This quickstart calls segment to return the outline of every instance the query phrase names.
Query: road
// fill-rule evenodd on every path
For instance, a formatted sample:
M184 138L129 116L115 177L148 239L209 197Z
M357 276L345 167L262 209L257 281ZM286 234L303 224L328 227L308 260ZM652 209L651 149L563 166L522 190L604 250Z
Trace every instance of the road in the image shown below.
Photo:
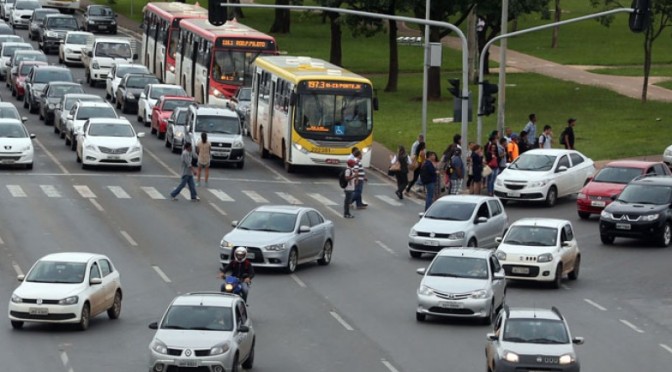
M37 259L48 253L64 251L88 251L108 254L120 271L125 292L121 319L112 322L103 315L92 320L90 330L80 333L67 326L28 325L21 331L12 331L8 321L0 329L0 357L5 372L49 371L100 372L147 370L148 345L153 334L146 325L159 319L169 302L181 292L218 289L218 243L233 222L258 205L294 203L316 207L336 224L334 259L330 266L302 265L294 276L260 269L250 294L250 312L258 333L255 371L365 371L369 372L462 371L484 371L485 334L491 329L468 321L432 320L423 324L415 322L416 291L420 278L414 270L429 264L431 258L411 259L406 250L407 235L424 203L419 200L395 200L393 183L372 172L364 193L370 208L356 212L355 220L341 219L342 194L335 170L305 169L292 175L284 172L280 161L261 160L252 141L246 143L248 159L244 170L223 166L212 169L209 188L199 187L201 202L193 203L184 198L174 202L166 196L178 182L179 158L149 133L143 140L145 154L142 172L119 170L82 170L72 153L45 123L19 106L30 132L37 134L35 168L31 171L0 168L0 297L8 302L18 274L26 272ZM568 320L574 336L586 337L585 345L576 347L585 371L664 371L672 362L672 288L668 280L672 251L622 239L608 247L600 244L596 219L581 221L577 218L573 199L561 200L555 208L510 204L506 210L511 222L523 217L554 217L572 220L583 256L581 276L577 282L565 281L562 289L554 290L535 285L510 284L507 299L509 306L559 307ZM0 88L3 101L15 102L6 88ZM130 115L126 115L139 131L149 132ZM103 88L84 87L86 91L104 95ZM84 79L82 68L72 68L77 79Z

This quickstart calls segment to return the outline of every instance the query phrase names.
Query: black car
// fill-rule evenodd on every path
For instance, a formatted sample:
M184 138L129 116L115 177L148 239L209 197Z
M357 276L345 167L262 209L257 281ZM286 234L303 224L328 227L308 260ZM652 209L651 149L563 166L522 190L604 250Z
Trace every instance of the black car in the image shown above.
M70 93L79 93L83 95L84 91L81 84L69 82L53 81L55 82L50 82L45 86L39 99L39 119L45 121L45 125L50 125L54 123L55 110L58 108L57 106L64 95Z
M61 13L56 9L50 8L42 8L34 10L33 14L30 19L28 26L29 33L28 34L28 38L32 40L35 39L36 41L39 37L39 29L43 26L44 20L47 14L57 14Z
M47 53L52 50L58 50L61 42L65 39L65 36L68 31L76 31L80 29L76 19L74 15L54 14L48 14L45 18L43 26L39 30L38 44L40 49Z
M612 244L616 236L653 241L663 247L670 246L672 238L672 176L641 176L630 182L619 195L611 197L615 200L601 212L599 229L602 244Z
M151 84L159 84L160 82L156 76L151 74L126 74L122 79L117 90L115 99L116 107L121 109L123 113L137 113L138 107L138 100L146 85Z
M117 15L109 6L97 5L88 5L83 15L84 19L84 30L91 32L108 32L112 34L117 34L117 26L116 19Z
M50 82L62 81L67 82L74 82L73 76L70 70L64 67L50 66L41 65L39 66L34 66L24 81L25 86L25 90L23 107L29 109L29 113L36 113L39 108L39 99L46 84Z

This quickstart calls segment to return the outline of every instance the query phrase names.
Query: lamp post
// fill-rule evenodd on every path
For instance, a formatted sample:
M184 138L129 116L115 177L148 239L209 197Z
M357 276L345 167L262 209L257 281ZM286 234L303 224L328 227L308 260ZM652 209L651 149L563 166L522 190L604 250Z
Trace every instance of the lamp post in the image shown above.
M429 57L430 51L429 47L430 29L429 25L425 24L424 33L424 45L423 70L423 74L422 111L422 133L425 138L425 142L427 138L426 134L427 118L427 105L428 95L427 91L428 87L428 79ZM425 20L430 20L430 14L431 0L426 0L426 5Z

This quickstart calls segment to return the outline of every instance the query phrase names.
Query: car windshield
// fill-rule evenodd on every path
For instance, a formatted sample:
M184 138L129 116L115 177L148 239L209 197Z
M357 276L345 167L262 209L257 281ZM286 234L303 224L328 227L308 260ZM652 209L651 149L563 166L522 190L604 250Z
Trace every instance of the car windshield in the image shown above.
M89 97L81 97L75 96L73 97L69 97L65 100L64 105L64 111L69 111L74 105L78 101L88 101L103 102L103 98L95 96Z
M182 126L186 126L187 112L186 110L182 110L176 115L177 117L174 124Z
M0 138L24 138L28 137L28 134L21 123L2 123L0 126Z
M189 330L212 331L233 331L233 319L231 307L215 306L208 306L196 305L192 306L178 305L174 305L170 307L165 316L160 327L162 329Z
M38 1L18 1L15 6L16 11L17 10L34 10L42 7Z
M191 103L192 105L193 101L187 100L166 100L163 104L163 111L172 111L179 107L188 107Z
M34 14L33 15L33 21L38 23L42 23L46 17L47 14L54 13L58 13L58 10L53 9L41 9L39 10L35 10Z
M40 70L35 73L35 76L32 82L35 83L47 83L51 81L61 81L72 82L73 80L72 73L68 70L64 69L62 70Z
M48 17L46 23L48 29L67 30L71 30L75 31L78 30L78 25L76 19L72 17Z
M89 9L89 14L92 16L110 16L113 14L112 9L108 7L94 6Z
M507 342L524 343L551 344L565 344L569 343L569 337L563 322L559 320L535 318L532 319L518 318L508 319L504 327L503 340Z
M7 42L22 42L24 41L21 36L15 35L0 35L0 44Z
M129 43L115 42L98 42L96 46L94 55L98 57L121 58L131 58L132 51Z
M7 57L11 57L13 56L15 51L20 50L33 50L32 46L28 45L8 45L3 48L2 56Z
M453 200L445 201L436 201L425 214L423 218L456 221L466 221L471 217L476 206L476 203L471 203L457 202Z
M164 95L185 96L187 95L181 87L154 87L150 93L149 98L153 99L157 99Z
M134 137L134 133L132 128L130 125L122 124L93 124L90 128L88 134L91 136L114 137Z
M149 73L146 67L144 66L125 66L123 67L118 67L116 71L116 76L120 78L130 73L136 73L138 74Z
M605 167L594 177L593 181L596 182L626 184L636 177L642 174L642 170L638 168L614 167Z
M297 216L294 214L280 212L260 211L253 212L238 224L237 228L244 230L275 232L280 232L285 233L294 231Z
M28 74L32 68L36 64L23 64L19 72L19 75L24 76L28 75Z
M66 44L84 45L86 44L88 39L89 39L89 35L83 34L69 34L66 39Z
M81 107L78 111L76 120L86 120L92 118L117 118L116 112L115 112L114 108L110 107Z
M194 132L220 133L225 134L240 134L240 124L237 118L233 117L215 116L207 116L201 115L197 117Z
M63 85L61 86L55 86L49 89L48 98L60 98L69 93L85 93L80 85Z
M240 90L237 96L237 99L240 101L250 101L251 99L251 88L240 88Z
M41 53L31 52L16 52L14 56L13 66L17 66L20 62L25 61L34 61L47 62L47 58L45 54Z
M510 228L503 243L513 245L534 246L553 247L557 245L557 229L552 227L529 226L515 225Z
M0 107L0 118L7 118L21 120L21 118L19 114L17 109L14 107Z
M10 4L14 4L16 0L5 0L5 3L9 5Z
M672 203L672 187L669 186L657 185L632 184L627 186L618 197L618 201L626 203L637 204L647 204L660 205Z
M556 160L556 156L551 155L533 154L522 154L511 164L509 168L511 169L529 171L547 171L551 170Z
M427 273L428 276L454 277L457 278L480 279L488 279L488 275L487 260L482 258L467 257L437 256L431 265Z
M69 284L82 283L85 277L86 263L74 262L46 261L39 261L25 279L26 282L43 283L58 283Z
M146 85L151 84L158 83L158 78L154 77L129 77L126 82L126 87L128 88L137 89L141 89L145 87Z

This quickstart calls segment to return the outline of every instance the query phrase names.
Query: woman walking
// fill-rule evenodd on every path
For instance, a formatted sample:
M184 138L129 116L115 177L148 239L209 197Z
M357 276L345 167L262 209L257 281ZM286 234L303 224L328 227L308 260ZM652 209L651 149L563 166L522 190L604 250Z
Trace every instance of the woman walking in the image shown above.
M425 211L427 211L435 199L436 184L438 176L438 172L435 164L438 162L436 153L431 151L427 153L427 157L425 161L422 165L420 175L422 183L425 185L426 192L425 199Z
M211 143L207 139L207 133L202 131L201 136L201 141L197 144L198 162L197 175L197 179L196 186L200 186L201 171L205 168L205 177L204 175L205 186L207 186L209 177L209 171L211 156Z
M408 183L408 179L409 165L412 164L411 159L406 152L405 147L399 144L397 154L392 156L391 165L399 163L399 170L395 172L395 176L397 184L397 189L395 192L399 199L403 199L403 194L404 190Z
M420 142L416 148L416 152L413 156L414 163L415 167L412 181L407 185L406 190L406 195L408 196L412 186L416 183L420 176L421 168L425 161L426 154L425 153L425 149L426 145L425 142Z
M490 137L486 148L485 155L487 164L492 171L487 177L487 191L488 195L493 196L494 192L494 187L495 181L499 171L500 163L499 152L498 148L497 135L493 132Z
M483 153L482 149L479 144L474 144L472 148L471 160L472 168L472 181L470 191L471 194L480 195L481 193L482 180L483 162Z

